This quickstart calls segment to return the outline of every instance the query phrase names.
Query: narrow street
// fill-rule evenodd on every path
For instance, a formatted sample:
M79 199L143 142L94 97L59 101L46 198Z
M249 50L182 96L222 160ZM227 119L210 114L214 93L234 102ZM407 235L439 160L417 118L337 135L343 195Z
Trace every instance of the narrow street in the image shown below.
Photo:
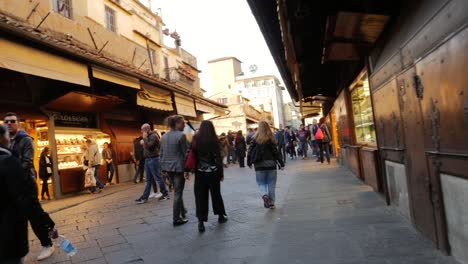
M360 263L383 263L387 264L406 263L455 263L451 257L446 257L432 247L430 243L412 227L410 223L390 207L386 207L383 199L343 168L335 165L321 165L312 160L288 161L286 170L279 172L277 191L277 210L264 209L256 187L254 171L232 166L226 170L226 178L222 187L229 220L225 225L218 225L216 217L210 217L205 234L199 234L197 230L197 220L194 215L193 178L186 186L185 199L190 221L187 225L176 228L172 227L172 200L163 202L152 200L148 204L137 205L133 202L142 192L143 184L113 186L96 196L87 195L43 204L46 210L55 211L52 215L60 232L66 235L78 248L78 254L70 259L59 250L49 259L40 263L254 263ZM24 263L34 263L40 247L36 237L30 231L31 249Z

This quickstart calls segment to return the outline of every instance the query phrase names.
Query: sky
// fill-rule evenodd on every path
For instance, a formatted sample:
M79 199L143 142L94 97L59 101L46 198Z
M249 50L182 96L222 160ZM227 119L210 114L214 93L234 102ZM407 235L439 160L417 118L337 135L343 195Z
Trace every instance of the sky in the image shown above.
M208 61L214 59L222 57L236 57L243 62L242 67L243 72L248 74L250 65L255 64L258 68L257 74L263 75L274 75L283 82L261 32L246 0L152 0L152 10L161 14L164 22L171 32L177 29L182 41L182 48L197 57L198 67L202 72L200 75L202 88L209 92L211 88ZM143 4L148 0L142 0Z

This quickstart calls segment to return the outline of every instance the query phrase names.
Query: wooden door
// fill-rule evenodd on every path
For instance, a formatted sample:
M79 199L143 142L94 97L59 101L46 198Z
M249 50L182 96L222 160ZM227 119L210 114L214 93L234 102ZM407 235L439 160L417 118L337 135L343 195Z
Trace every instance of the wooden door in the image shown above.
M416 73L414 67L401 74L397 79L399 102L402 119L402 125L405 137L405 159L406 171L408 178L408 184L412 218L415 224L416 228L426 235L430 239L436 243L436 234L434 210L431 200L431 183L425 151L424 136L425 132L423 119L424 120L421 109L421 94L418 90L419 80L415 79ZM431 82L438 83L438 74L433 73Z

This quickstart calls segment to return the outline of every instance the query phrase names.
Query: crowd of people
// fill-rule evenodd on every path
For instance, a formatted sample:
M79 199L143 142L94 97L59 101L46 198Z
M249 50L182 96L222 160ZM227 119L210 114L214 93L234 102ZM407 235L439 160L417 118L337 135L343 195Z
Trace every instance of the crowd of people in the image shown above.
M186 181L194 174L195 208L199 232L205 232L204 222L208 221L210 195L214 214L218 216L218 222L222 224L228 221L227 215L221 192L221 184L224 179L224 170L230 164L238 163L240 168L244 168L246 161L248 167L255 170L256 179L263 207L275 210L277 171L284 169L287 157L307 159L308 148L312 148L312 155L317 157L317 161L330 163L331 134L324 118L306 127L302 124L296 132L289 127L277 129L274 134L269 124L263 121L259 122L257 129L249 129L244 138L243 131L222 133L218 136L212 121L203 121L190 142L183 131L187 123L181 115L174 115L167 118L168 132L160 134L148 124L141 125L141 136L135 139L132 155L136 172L133 178L134 183L146 181L142 195L134 201L138 204L148 203L149 198L154 197L161 201L169 201L169 193L173 190L173 226L186 225L188 209L185 207L183 195ZM9 261L18 264L28 251L27 222L31 223L32 229L41 242L42 249L37 259L42 260L52 255L54 250L51 238L58 235L54 221L42 209L37 197L36 174L33 164L34 156L33 139L24 131L19 128L19 116L14 113L7 113L3 118L4 125L0 125L0 182L8 191L1 193L5 206L2 205L1 232L2 236L0 261ZM97 144L91 139L87 139L82 159L85 170L91 170L94 183L89 189L91 193L98 193L106 186L99 181L98 171L101 164L106 165L107 184L111 184L113 179L115 154L108 142L100 154ZM41 195L44 200L46 195L50 199L47 182L53 173L52 159L50 149L46 147L41 153L39 161L39 176L43 183ZM7 226L14 226L12 230L5 230ZM5 242L12 240L16 243Z
M288 127L277 129L274 135L275 139L278 144L278 150L285 162L288 155L291 160L300 157L303 159L308 159L308 150L311 149L312 157L316 157L317 162L324 163L325 159L329 165L330 163L330 158L332 151L332 145L333 143L331 134L326 118L320 118L319 122L315 119L313 119L313 123L307 126L307 127L301 124L299 129L295 131L292 128Z

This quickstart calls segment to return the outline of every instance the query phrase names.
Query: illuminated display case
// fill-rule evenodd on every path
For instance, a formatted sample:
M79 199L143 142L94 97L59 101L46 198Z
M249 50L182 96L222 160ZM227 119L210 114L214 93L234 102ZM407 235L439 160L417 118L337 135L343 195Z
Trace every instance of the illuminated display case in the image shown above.
M370 145L376 145L376 139L375 128L373 120L373 114L370 93L369 84L367 76L366 76L356 84L351 92L352 106L355 126L356 138L357 143L361 144Z
M51 150L51 152L56 151L59 170L74 168L82 168L83 154L86 148L86 140L90 139L98 145L99 153L101 153L103 149L103 144L106 142L110 143L110 137L106 134L98 130L78 129L60 129L58 128L55 135L57 148L56 150ZM44 147L49 146L47 135L47 128L38 129L38 139L37 143L39 156Z

